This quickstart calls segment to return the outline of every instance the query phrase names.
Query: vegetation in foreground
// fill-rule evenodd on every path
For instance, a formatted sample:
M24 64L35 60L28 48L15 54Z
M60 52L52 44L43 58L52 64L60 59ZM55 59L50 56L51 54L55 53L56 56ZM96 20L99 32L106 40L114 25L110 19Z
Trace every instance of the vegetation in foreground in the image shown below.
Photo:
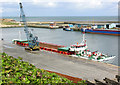
M9 56L5 53L0 53L0 60L2 60L2 71L0 75L2 76L2 81L0 83L4 84L7 83L21 83L36 84L40 84L44 85L43 84L53 83L56 84L54 83L58 84L60 83L69 84L67 83L74 85L73 81L71 81L54 73L50 73L42 69L39 69L37 68L33 65L27 62L23 61L21 57L15 58L13 56ZM79 81L79 83L78 81L79 85L85 85L85 81Z

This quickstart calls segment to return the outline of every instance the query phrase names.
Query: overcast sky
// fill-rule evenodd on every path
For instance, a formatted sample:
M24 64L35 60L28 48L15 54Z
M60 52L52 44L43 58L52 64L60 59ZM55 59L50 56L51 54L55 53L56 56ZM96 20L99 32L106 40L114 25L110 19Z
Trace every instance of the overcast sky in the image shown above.
M18 16L18 18L20 14L19 3L20 2L22 2L25 14L27 15L25 16L118 16L118 4L119 0L0 0L0 15L3 16Z

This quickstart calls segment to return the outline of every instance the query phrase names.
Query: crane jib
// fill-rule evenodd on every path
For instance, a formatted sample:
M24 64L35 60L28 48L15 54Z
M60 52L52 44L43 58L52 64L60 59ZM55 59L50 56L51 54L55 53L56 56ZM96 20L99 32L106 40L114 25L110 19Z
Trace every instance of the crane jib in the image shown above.
M38 37L33 35L31 31L28 29L26 21L25 16L23 9L22 3L18 3L20 4L20 10L21 14L20 12L20 18L21 18L24 25L24 31L25 31L28 43L28 47L32 49L32 50L37 48L34 47L40 48L37 46L39 46L39 42L37 42L38 38Z

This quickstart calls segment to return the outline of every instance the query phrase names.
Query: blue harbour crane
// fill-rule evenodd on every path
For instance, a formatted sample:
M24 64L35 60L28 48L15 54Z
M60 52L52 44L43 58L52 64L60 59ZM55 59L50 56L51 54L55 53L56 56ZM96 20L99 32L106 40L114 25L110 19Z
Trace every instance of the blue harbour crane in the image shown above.
M20 13L21 11L20 16L22 19L22 21L24 25L24 31L25 31L28 43L28 47L25 48L25 50L36 51L34 50L39 50L39 42L37 41L38 39L38 37L33 35L32 33L28 28L25 16L23 9L22 3L18 3L20 4Z

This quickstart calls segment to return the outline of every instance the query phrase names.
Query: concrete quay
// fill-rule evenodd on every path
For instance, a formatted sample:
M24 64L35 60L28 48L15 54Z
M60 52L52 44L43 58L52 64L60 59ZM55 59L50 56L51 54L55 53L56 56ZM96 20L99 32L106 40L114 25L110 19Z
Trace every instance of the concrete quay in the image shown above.
M35 25L29 24L28 27L41 28L59 28L59 26L55 26L51 27L47 25ZM20 27L24 27L24 25L0 25L0 28L15 28Z
M66 24L64 23L68 24L72 23L71 24L81 23L86 24L89 23L87 24L92 23L105 23L103 24L107 23L105 24L110 23L120 23L120 21L54 21L55 23L58 24ZM52 21L48 21L50 22L26 22L29 24L51 24L49 23L54 22ZM18 23L19 23L19 22L18 21Z
M32 24L28 24L28 27L41 28L59 28L59 26L55 26L43 25ZM11 28L24 27L24 25L0 25L0 28Z
M33 64L37 67L43 69L53 71L64 74L69 75L71 76L80 78L85 79L92 81L94 81L94 79L99 79L97 80L104 81L102 80L106 77L114 80L116 74L117 76L118 72L118 68L120 68L120 67L109 64L98 62L93 61L89 60L85 60L85 59L69 57L70 56L60 54L47 51L39 50L41 51L35 52L28 52L23 49L25 48L14 44L13 44L3 41L0 42L1 43L3 43L3 52L5 52L10 56L18 57L18 56L22 57L24 61L27 61Z
M97 25L101 24L104 25L105 24L118 23L120 23L120 21L68 21L63 23L68 24L68 23L71 24L99 24Z
M29 24L28 27L41 28L59 28L59 26L55 26L43 25L37 25L33 24L35 25Z

